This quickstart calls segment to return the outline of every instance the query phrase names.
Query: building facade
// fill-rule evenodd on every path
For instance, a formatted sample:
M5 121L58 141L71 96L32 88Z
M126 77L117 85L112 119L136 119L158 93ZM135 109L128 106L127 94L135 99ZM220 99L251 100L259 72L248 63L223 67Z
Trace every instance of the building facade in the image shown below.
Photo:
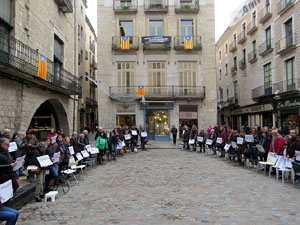
M34 1L26 0L20 0L16 1L8 0L2 0L0 6L0 97L0 129L9 128L14 132L22 130L25 131L29 128L32 128L39 139L43 139L52 127L57 129L62 128L67 135L73 130L76 130L77 102L77 96L81 91L81 87L77 76L76 47L76 41L75 39L76 29L74 25L75 18L74 11L74 2L70 0L53 0L49 1L39 0Z
M214 34L214 0L208 0L130 0L126 1L120 0L109 1L105 0L98 0L98 78L101 83L99 91L99 125L107 129L111 129L117 126L130 125L144 126L148 133L149 138L157 140L169 140L171 126L175 125L181 129L185 125L196 125L204 128L215 123L217 118L216 103L215 59ZM137 96L138 91L145 92L145 97Z
M299 1L288 1L267 0L261 1L255 0L248 0L239 8L234 13L234 18L232 24L227 29L216 45L216 53L218 97L218 119L220 123L229 125L238 130L243 125L253 126L257 125L270 127L275 126L279 127L282 126L277 108L277 100L281 100L289 92L286 81L287 74L286 65L283 65L286 56L288 58L286 54L291 54L291 58L295 58L299 51L296 43L296 39L291 40L294 45L286 47L281 53L278 49L283 48L287 37L293 36L297 32L296 21L299 20ZM289 31L294 33L286 33L285 18L292 18L294 19L293 23L295 27ZM293 74L291 79L296 79L297 70L295 63L289 67ZM299 88L295 86L294 89Z

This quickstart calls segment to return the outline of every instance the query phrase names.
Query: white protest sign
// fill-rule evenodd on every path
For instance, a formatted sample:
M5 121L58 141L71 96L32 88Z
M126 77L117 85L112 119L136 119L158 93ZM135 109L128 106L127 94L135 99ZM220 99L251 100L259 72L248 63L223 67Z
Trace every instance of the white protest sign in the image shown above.
M88 158L89 156L88 152L85 150L86 151L81 151L81 153L84 158Z
M15 162L17 164L13 169L13 171L15 171L21 168L23 165L25 159L25 155L22 157L18 157Z
M231 145L227 144L226 144L224 148L225 151L228 151L229 150Z
M126 145L124 141L122 141L122 147L125 147Z
M244 139L239 137L237 139L237 144L239 144L239 145L243 144Z
M60 152L56 152L58 153L54 153L54 157L53 164L56 163L58 163L60 159Z
M123 147L122 146L122 142L118 142L120 143L117 145L117 150L121 150Z
M56 143L57 135L53 137L51 137L51 144L52 144Z
M218 137L217 139L217 143L220 144L224 143L223 142L223 139Z
M2 197L1 202L1 203L5 203L6 202L13 197L13 193L12 180L10 180L2 184L0 184L0 196Z
M88 152L90 152L91 148L91 146L90 145L86 145L85 147Z
M293 167L292 162L294 162L294 160L290 159L286 159L285 169L286 168L292 169Z
M70 154L70 155L74 155L75 154L73 146L69 146L71 147L68 147Z
M262 145L256 145L257 148L259 152L265 153L265 151Z
M130 140L131 139L131 135L130 134L126 134L128 135L125 135L125 140Z
M207 139L206 142L207 145L212 145L213 141L211 139Z
M83 159L82 155L80 154L82 153L77 153L76 156L77 160L79 161Z
M237 143L235 142L231 142L232 148L236 149L237 147Z
M195 142L194 138L193 140L192 138L190 141L189 139L189 144L193 145Z
M18 148L16 142L10 142L9 145L9 149L8 150L9 152L13 152L17 151Z
M183 130L183 134L182 135L186 134L185 133L185 130Z
M141 137L147 137L147 132L141 132Z
M296 153L296 160L299 161L300 161L300 151L295 151Z
M48 155L44 155L44 156L37 157L37 159L41 167L47 167L53 164L50 159Z
M284 169L285 167L285 158L281 156L278 156L278 160L276 161L275 166L281 169Z
M91 154L98 154L99 153L99 149L97 148L91 148L90 151Z
M268 156L268 161L275 164L277 160L278 156L274 153L270 152Z
M253 135L245 135L245 138L246 142L253 143L254 141L254 139Z
M203 142L204 140L204 138L202 137L197 137L197 141L199 142Z
M137 135L137 131L136 130L132 130L131 132L133 136L136 136Z

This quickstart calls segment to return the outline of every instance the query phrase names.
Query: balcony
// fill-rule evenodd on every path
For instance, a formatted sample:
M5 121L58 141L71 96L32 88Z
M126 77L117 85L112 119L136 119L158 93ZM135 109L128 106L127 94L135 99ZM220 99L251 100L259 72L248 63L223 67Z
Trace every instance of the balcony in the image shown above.
M159 87L149 86L145 86L145 98L148 99L171 100L169 99L204 99L205 95L205 87L201 86L186 87L176 86L163 86ZM112 99L122 99L126 100L128 98L136 98L137 96L137 88L136 86L132 87L127 87L111 86L109 89L109 94Z
M265 86L265 85L261 85L263 86L260 86L256 88L252 89L251 94L252 94L252 98L254 101L258 101L262 98L270 96L272 96L273 92L272 94L272 86L268 87Z
M258 50L259 54L259 55L264 56L272 52L273 50L272 39L268 39L270 40L267 40L259 46Z
M234 76L237 74L237 66L232 66L231 69L231 75Z
M295 79L295 78L293 79L286 80L276 83L277 84L273 84L273 88L274 94L282 94L291 93L291 94L295 93L299 93L299 89L298 89L300 86L300 79Z
M200 36L194 36L192 37L193 47L192 49L185 49L184 42L184 36L176 36L178 37L174 37L174 48L175 50L179 50L192 51L192 50L197 51L201 51L202 49L202 41Z
M279 15L284 13L285 12L294 5L295 0L280 0L277 4L277 14Z
M90 80L90 85L93 87L97 88L98 87L97 82L94 77L90 78L93 80Z
M186 1L180 0L176 0L175 11L175 13L181 14L183 13L187 14L191 14L196 13L196 15L199 11L199 4L197 0Z
M94 54L95 52L95 44L92 42L90 42L90 49Z
M11 36L4 32L0 32L0 72L8 76L13 79L27 81L25 82L30 83L35 86L38 86L46 90L50 90L59 92L65 94L72 95L76 95L81 94L81 86L78 78L71 73L64 69L60 66L56 66L50 59L46 58L47 62L47 75L45 79L38 77L38 61L39 55L37 51L31 48L20 41Z
M73 13L73 7L72 0L55 0L56 4L58 5L59 9L60 10L64 13Z
M271 7L269 6L270 7L266 7L260 11L258 17L259 23L263 24L269 20L272 16Z
M248 23L247 30L247 34L250 35L254 34L258 28L256 24L256 22L257 21L253 20L252 21L249 25Z
M129 45L129 49L127 50L122 50L121 45L121 36L114 36L116 37L112 37L112 50L115 51L135 51L139 50L139 37L137 36L130 37Z
M238 104L238 99L236 97L232 97L228 99L227 102L228 106L237 106Z
M90 66L94 68L96 71L97 69L97 61L96 63L95 59L91 59L93 60L90 60Z
M243 59L239 61L239 68L242 70L246 69L246 59Z
M237 50L237 46L236 41L235 39L230 45L229 47L229 51L231 52L235 52Z
M113 3L113 7L115 14L136 14L138 10L138 1L136 0L127 1L119 0L114 0Z
M224 108L224 101L222 100L218 100L217 105L218 109L221 110Z
M279 54L284 54L293 49L296 48L297 41L296 39L296 35L297 34L293 33L280 40L276 43L276 53Z
M168 7L169 5L168 0L145 0L144 7L144 12L149 14L153 14L157 13L160 14L167 13L168 11Z
M248 54L248 62L252 64L256 62L257 60L257 51L255 48L253 51Z
M142 37L143 49L144 50L170 50L171 48L171 43L172 37L168 36L150 36L148 37Z
M238 44L243 44L246 40L247 38L245 32L247 31L245 31L241 32L238 36Z
M93 108L96 108L98 105L97 101L93 99L89 98L86 97L86 106Z

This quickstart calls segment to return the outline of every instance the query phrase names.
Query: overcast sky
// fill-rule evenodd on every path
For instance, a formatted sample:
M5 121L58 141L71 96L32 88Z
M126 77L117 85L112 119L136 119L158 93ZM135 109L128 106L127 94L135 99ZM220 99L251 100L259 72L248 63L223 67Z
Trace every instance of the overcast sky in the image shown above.
M230 23L231 19L231 13L245 1L246 0L215 0L215 5L216 25L216 41L217 41L226 29ZM97 0L88 0L88 5L87 14L93 25L96 31L97 29Z

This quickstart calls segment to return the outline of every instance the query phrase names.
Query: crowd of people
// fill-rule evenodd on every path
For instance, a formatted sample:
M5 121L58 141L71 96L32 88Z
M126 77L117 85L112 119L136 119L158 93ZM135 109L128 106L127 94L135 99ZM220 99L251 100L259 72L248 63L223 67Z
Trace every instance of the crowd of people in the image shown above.
M105 161L116 160L117 157L130 152L137 152L138 139L140 139L141 150L146 150L147 134L142 126L139 130L136 126L114 128L111 132L106 132L100 127L97 131L95 136L96 146L100 152L96 154L89 153L89 157L84 157L81 160L76 157L86 150L90 143L88 129L78 135L75 131L70 137L65 135L62 129L56 130L52 128L44 141L39 142L30 128L26 133L21 131L16 134L11 135L10 129L5 129L0 137L0 185L10 180L12 181L13 193L19 188L18 180L20 176L27 176L27 180L31 182L36 181L35 196L35 201L41 202L45 195L59 185L65 183L63 171L70 168L69 162L72 156L78 165L84 164L88 166L87 162L95 159L100 164L104 164ZM17 211L0 204L0 221L6 221L10 224L15 224L19 215ZM52 164L46 167L42 167L37 157L48 156L52 162L56 161L54 157L55 153L59 153L59 160ZM23 164L19 169L15 170L17 158L25 156ZM17 144L17 150L9 152L10 144L14 142ZM73 152L69 149L72 147Z

